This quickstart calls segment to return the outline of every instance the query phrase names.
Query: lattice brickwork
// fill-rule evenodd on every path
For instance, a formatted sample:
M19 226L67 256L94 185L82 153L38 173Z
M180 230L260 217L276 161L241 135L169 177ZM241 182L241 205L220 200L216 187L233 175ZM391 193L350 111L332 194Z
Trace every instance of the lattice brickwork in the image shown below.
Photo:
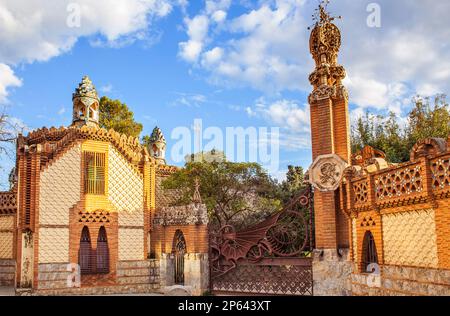
M0 232L0 259L12 259L13 257L13 233L7 232Z
M416 211L383 215L382 219L383 223L383 238L384 246L385 264L392 265L404 265L409 266L434 268L438 266L438 261L436 237L435 226L435 214L434 210L424 210L420 211Z
M110 146L109 155L109 199L119 212L119 225L124 226L144 226L144 216L143 212L144 206L144 202L143 179L122 155L112 146Z
M443 189L450 186L450 158L446 158L444 159L439 159L431 161L432 181L432 185L434 189Z
M39 263L65 263L69 261L69 228L41 228L39 231Z
M0 213L3 212L16 212L17 210L17 193L15 192L0 192Z
M57 160L50 164L43 171L41 175L40 188L39 221L41 225L69 225L69 209L75 205L80 199L81 163L81 149L80 145L76 145L61 157Z
M353 258L355 262L358 262L358 248L357 229L357 220L358 219L354 218L352 220L352 235L353 253Z
M119 260L123 261L144 260L144 229L137 229L119 228Z
M355 204L363 204L368 202L369 200L369 184L368 180L363 180L365 181L360 181L353 184Z
M421 174L422 169L420 165L415 166L397 170L392 172L385 173L375 178L376 190L376 196L378 200L383 200L412 194L413 193L419 193L423 191L423 181Z
M0 231L5 230L13 230L14 228L14 216L0 216Z

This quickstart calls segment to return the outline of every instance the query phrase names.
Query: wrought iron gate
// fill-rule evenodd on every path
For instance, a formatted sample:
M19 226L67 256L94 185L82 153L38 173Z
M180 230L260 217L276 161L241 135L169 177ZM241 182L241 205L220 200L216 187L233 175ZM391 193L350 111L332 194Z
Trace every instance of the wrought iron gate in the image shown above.
M314 248L313 231L312 193L310 187L295 197L283 210L264 221L256 225L237 232L234 227L229 225L215 231L210 232L210 283L211 291L215 294L274 295L293 295L306 296L313 295L312 260L312 252Z
M184 285L184 257L186 253L186 242L183 234L181 231L177 231L175 235L174 245L175 261L175 284Z

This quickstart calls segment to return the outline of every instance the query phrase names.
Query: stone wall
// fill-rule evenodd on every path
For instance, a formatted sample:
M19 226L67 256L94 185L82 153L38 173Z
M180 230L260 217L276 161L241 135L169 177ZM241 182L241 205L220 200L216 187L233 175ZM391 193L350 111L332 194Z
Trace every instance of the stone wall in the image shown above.
M38 277L39 281L39 288L32 293L39 295L77 295L118 294L147 293L158 292L160 287L159 264L159 260L146 260L144 261L126 261L118 262L117 267L117 275L115 284L102 286L101 284L94 286L84 286L81 283L81 288L69 288L67 280L70 276L71 272L67 271L68 264L40 264Z
M349 260L349 250L342 251L342 256L338 255L337 250L332 250L314 251L313 270L313 291L315 296L347 296L351 295L351 284L352 264Z
M0 259L0 286L13 286L14 284L15 274L16 264L15 260L9 259Z
M395 266L383 266L380 276L379 281L373 278L373 275L365 274L352 274L352 289L353 295L360 296L450 296L450 270L445 270L422 268L418 268Z
M148 260L144 261L119 261L117 267L117 283L121 285L137 285L150 284L154 289L158 289L160 285L160 269L158 260Z
M192 295L201 295L206 292L209 288L209 260L207 254L185 254L185 266L184 270L185 276L185 285L190 287Z
M59 263L57 264L53 263L48 264L39 264L38 273L38 290L45 290L68 289L68 279L71 273L68 269L68 263Z
M160 276L161 286L164 287L171 286L175 284L174 277L175 273L174 256L173 254L168 254L164 253L161 255L160 264Z

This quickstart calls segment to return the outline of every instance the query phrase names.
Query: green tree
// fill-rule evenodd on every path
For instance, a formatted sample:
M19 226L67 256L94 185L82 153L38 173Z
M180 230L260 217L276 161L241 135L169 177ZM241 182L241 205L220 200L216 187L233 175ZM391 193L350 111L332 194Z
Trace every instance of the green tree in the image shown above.
M410 157L410 151L414 145L419 141L426 138L433 137L447 138L450 134L450 117L449 106L444 95L438 95L431 102L431 99L418 96L413 99L413 106L408 115L406 123L402 127L398 122L397 116L392 112L387 116L379 115L375 116L368 113L364 116L359 118L352 128L352 135L351 140L353 152L357 152L367 145L371 146L386 153L389 162L399 163L409 161Z
M278 195L282 197L283 202L288 203L293 196L301 191L307 187L304 181L305 173L303 167L299 166L294 166L290 165L286 174L286 180L282 182L279 186L279 191Z
M191 202L195 188L195 179L199 180L200 187L199 189L202 201L206 204L210 218L214 224L222 225L231 224L239 228L258 222L267 216L281 209L281 200L276 196L277 190L277 183L256 163L234 163L225 161L218 162L187 162L184 168L175 173L163 182L163 187L167 189L178 190L182 193L176 204L187 204Z
M143 129L143 125L139 123L134 120L134 113L129 109L127 105L119 100L113 100L103 96L100 101L100 127L108 129L113 129L118 132L135 137L139 137Z

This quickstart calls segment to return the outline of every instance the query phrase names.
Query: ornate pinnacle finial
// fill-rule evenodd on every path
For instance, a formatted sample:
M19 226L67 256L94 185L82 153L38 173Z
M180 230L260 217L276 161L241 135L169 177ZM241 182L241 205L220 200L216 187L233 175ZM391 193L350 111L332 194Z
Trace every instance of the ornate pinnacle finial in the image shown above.
M312 27L318 26L322 26L326 24L330 23L337 19L342 19L342 16L333 16L329 13L328 8L328 6L331 1L332 0L321 0L319 4L318 8L315 9L315 12L312 16L314 23L312 26L308 27L308 30L312 29Z
M84 76L81 82L75 90L72 96L73 104L73 121L72 125L78 126L78 127L86 125L94 126L98 126L99 120L99 103L100 101L95 87L92 82L88 76Z
M200 193L200 182L198 177L195 178L194 188L194 192L193 199L192 198L193 203L197 204L201 204L202 202L201 196Z
M97 100L99 99L98 96L96 89L91 80L88 76L84 76L81 82L73 94L73 99L78 98L91 98Z
M166 143L165 137L164 136L160 128L159 127L155 127L150 137L151 142L155 143L156 142L161 142Z

